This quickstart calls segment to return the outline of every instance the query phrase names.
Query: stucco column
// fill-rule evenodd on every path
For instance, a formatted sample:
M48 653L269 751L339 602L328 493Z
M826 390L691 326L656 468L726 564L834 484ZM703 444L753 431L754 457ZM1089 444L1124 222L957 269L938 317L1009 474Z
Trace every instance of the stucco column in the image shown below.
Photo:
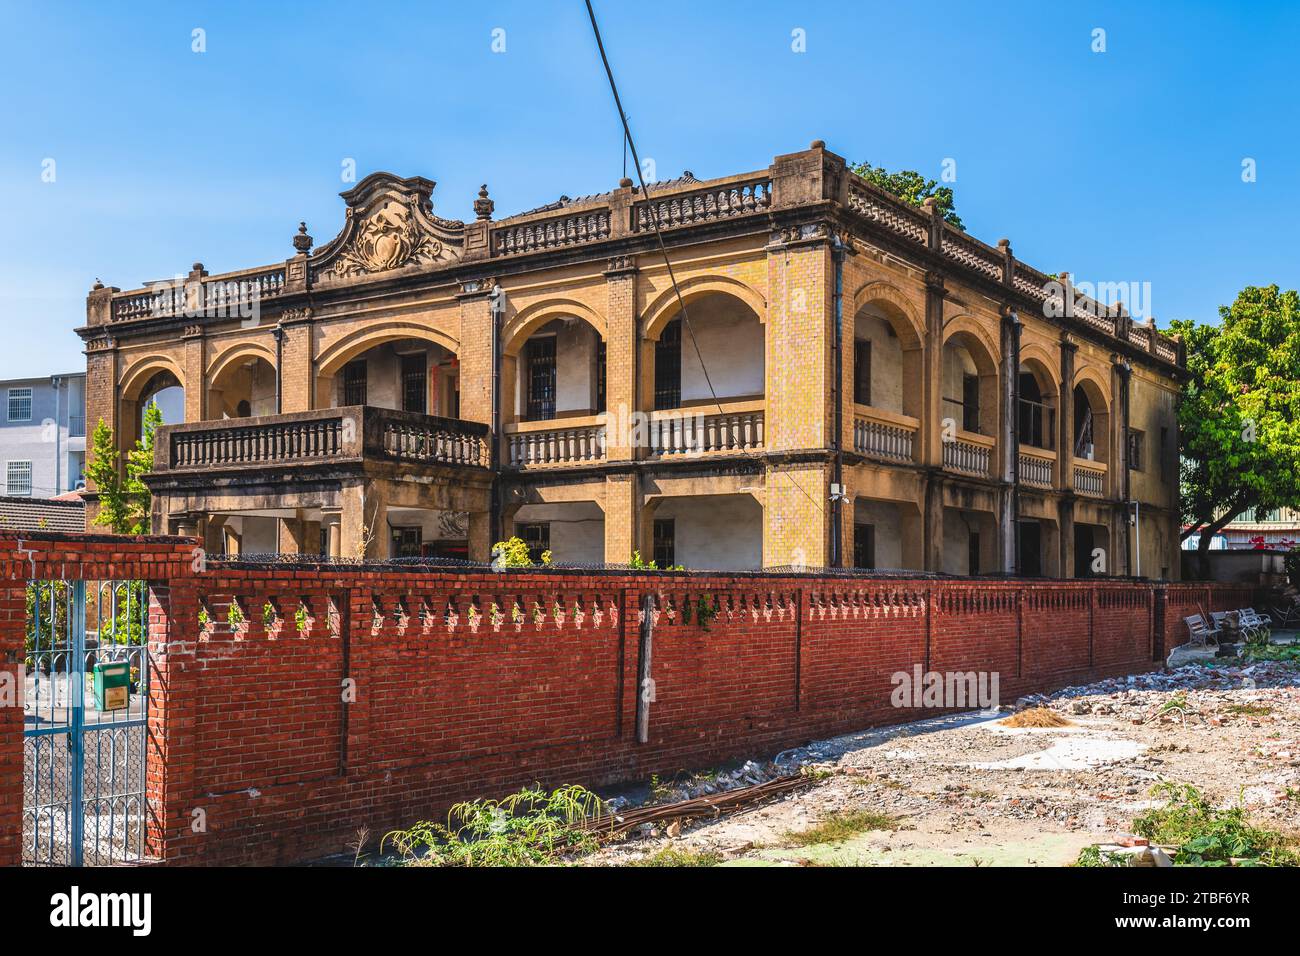
M920 443L917 451L918 463L942 468L943 458L944 411L942 399L943 375L943 308L945 289L942 277L935 273L927 273L925 277L925 321L926 325L922 359L923 371L922 381L914 384L923 390Z
M927 475L924 481L923 501L921 511L923 531L923 571L941 571L943 567L944 535L943 479L941 473L937 470Z
M605 541L604 552L604 562L624 564L630 562L632 552L639 548L638 519L641 509L639 481L634 473L607 475L605 485L604 528Z
M825 225L815 224L806 240L782 231L768 247L768 314L765 332L765 444L769 453L805 451L830 447L833 427L832 291L833 267ZM802 460L767 466L764 512L763 563L770 566L801 564L824 567L830 560L829 452L813 460Z
M491 425L493 419L492 398L493 373L492 362L492 320L489 296L492 287L490 282L481 282L460 294L461 330L459 350L460 374L460 419ZM513 310L508 310L506 321Z
M206 402L207 384L205 370L206 355L205 340L200 325L186 327L182 341L181 360L183 377L181 383L184 390L184 414L186 422L195 422L204 420L206 416Z
M1020 345L1021 325L1017 314L1009 308L1004 308L1000 325L1001 337L1001 370L1000 409L997 448L1001 451L1000 460L1001 479L1003 483L1000 495L998 524L1000 569L1008 574L1018 570L1018 508L1019 433L1018 420Z
M633 414L638 408L638 311L636 299L636 264L630 256L611 260L609 270L605 272L607 282L605 402L606 414L606 458L611 461L628 460L636 457L636 450L631 443ZM609 520L607 514L607 561Z
M314 357L312 353L312 328L309 309L295 310L292 317L282 318L279 327L282 331L279 375L280 383L281 413L306 411L313 407L312 396L314 389ZM323 401L318 400L317 407L329 405L329 396L325 396Z
M470 511L469 516L468 539L468 551L469 559L473 561L487 562L491 559L492 537L490 515L485 511Z
M367 487L364 482L359 481L345 484L340 492L341 510L341 556L347 558L382 558L388 555L387 503L378 487Z

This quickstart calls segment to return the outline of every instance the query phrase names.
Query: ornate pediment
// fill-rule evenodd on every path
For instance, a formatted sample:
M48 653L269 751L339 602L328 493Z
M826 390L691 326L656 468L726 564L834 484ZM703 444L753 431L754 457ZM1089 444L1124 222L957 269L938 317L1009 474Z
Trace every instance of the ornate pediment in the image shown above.
M320 279L345 278L380 273L412 266L456 262L462 257L465 241L464 222L441 219L432 213L431 193L436 183L421 177L402 179L387 173L375 173L365 178L356 187L340 194L347 204L345 227L337 237L317 252L313 262L313 276Z

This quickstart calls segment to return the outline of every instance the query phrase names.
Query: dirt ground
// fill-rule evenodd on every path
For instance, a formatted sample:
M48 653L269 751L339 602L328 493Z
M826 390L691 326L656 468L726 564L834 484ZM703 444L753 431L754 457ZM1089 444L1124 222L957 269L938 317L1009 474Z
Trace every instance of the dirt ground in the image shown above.
M1218 662L1106 681L1018 702L1020 708L1042 703L1071 721L1066 727L1018 729L1003 724L1012 711L947 716L825 740L778 755L773 761L699 774L655 792L657 803L748 785L805 767L817 782L791 795L683 827L650 828L585 860L592 865L624 865L668 848L717 855L725 865L800 865L817 864L906 866L1066 865L1086 846L1129 832L1133 817L1159 802L1149 792L1160 780L1193 784L1219 805L1244 804L1253 822L1286 832L1300 830L1300 664ZM837 815L872 810L894 818L887 828L858 833L840 841L802 845L795 835Z

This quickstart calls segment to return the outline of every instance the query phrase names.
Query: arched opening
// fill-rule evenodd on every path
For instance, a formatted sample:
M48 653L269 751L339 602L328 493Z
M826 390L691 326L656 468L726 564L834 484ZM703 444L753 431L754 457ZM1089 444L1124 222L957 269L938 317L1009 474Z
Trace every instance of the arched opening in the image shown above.
M606 362L605 343L598 330L584 318L571 315L554 318L533 329L522 342L515 342L506 350L515 357L514 363L504 363L502 387L509 396L513 387L513 416L516 421L531 422L595 415L606 410Z
M951 419L961 431L996 437L998 424L998 390L996 361L978 337L965 330L956 332L944 343L942 361L943 413L945 419Z
M662 410L732 401L762 399L765 391L765 332L758 314L741 298L726 292L711 291L698 294L687 303L688 329L678 309L665 323L647 330L643 367L650 387L647 391L653 409Z
M254 354L224 363L209 382L208 391L207 418L212 419L256 417L277 414L276 377L275 368L264 358Z
M317 378L316 407L334 407L362 405L434 415L458 419L460 410L459 365L456 354L439 343L420 338L394 337L368 346L349 350L333 357L322 367Z
M1019 397L1018 424L1019 440L1021 444L1049 450L1055 449L1056 414L1053 382L1039 362L1033 360L1021 364L1019 368Z
M1109 413L1105 397L1097 383L1089 379L1085 379L1075 386L1073 393L1074 415L1073 433L1074 439L1073 455L1077 458L1104 463L1108 462L1109 454L1108 440L1109 426Z
M908 385L919 382L923 375L923 366L921 341L911 322L898 306L885 299L867 301L858 311L854 321L851 359L853 400L854 404L920 418L924 390Z
M151 405L157 406L164 424L177 424L185 421L185 394L183 386L175 374L169 369L160 369L139 380L138 386L127 391L124 396L121 433L118 441L125 450L134 447L135 441L142 436L146 409Z

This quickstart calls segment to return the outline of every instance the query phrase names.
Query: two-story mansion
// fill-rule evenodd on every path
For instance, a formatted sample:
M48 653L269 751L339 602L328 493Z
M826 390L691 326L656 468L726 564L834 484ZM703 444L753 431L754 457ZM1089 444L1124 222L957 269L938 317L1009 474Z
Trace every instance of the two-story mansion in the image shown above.
M107 420L125 448L138 436L143 407L165 389L183 390L184 421L159 430L153 476L155 530L200 535L213 553L296 552L352 556L464 555L485 560L492 542L516 532L559 562L628 562L631 553L690 568L835 565L977 573L1177 575L1178 564L1176 396L1182 374L1179 344L1071 287L1016 260L1007 240L992 247L864 182L819 141L758 171L700 182L689 173L640 193L627 179L615 190L497 220L485 186L474 203L475 222L448 221L432 214L433 181L375 173L344 193L344 227L316 249L304 225L286 262L214 276L197 264L184 280L125 292L95 283L84 328L89 422ZM678 299L653 233L656 213L681 292Z

